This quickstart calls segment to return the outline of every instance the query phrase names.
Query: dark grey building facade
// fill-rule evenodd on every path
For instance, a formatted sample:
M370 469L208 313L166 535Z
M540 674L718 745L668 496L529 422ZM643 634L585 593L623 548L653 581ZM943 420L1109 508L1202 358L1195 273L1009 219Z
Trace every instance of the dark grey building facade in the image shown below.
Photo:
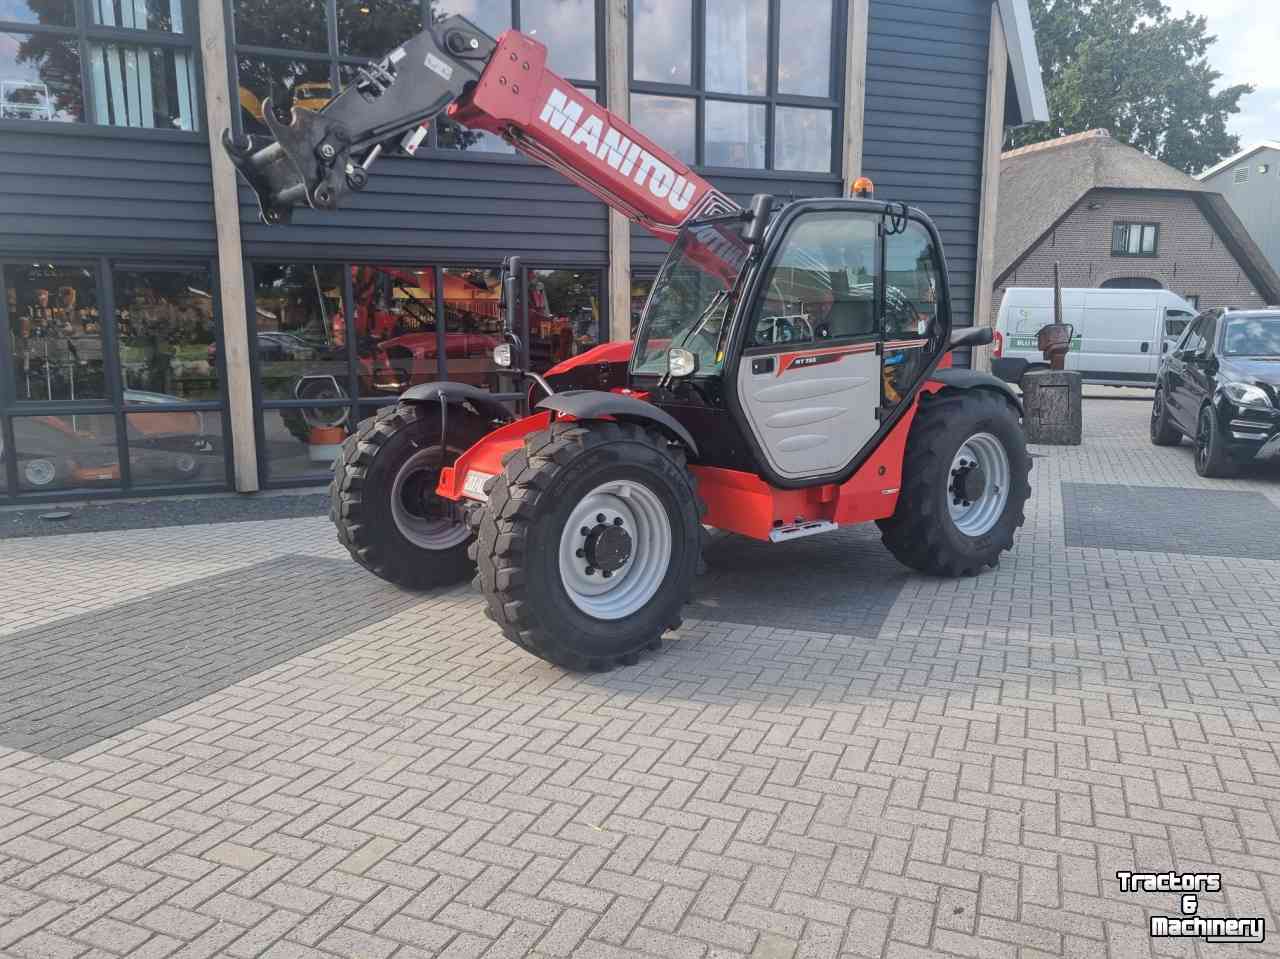
M959 323L972 322L994 221L998 144L1006 123L1038 118L1044 104L1024 0L246 0L14 0L0 21L0 328L0 501L269 487L325 480L334 446L357 421L414 382L442 377L498 387L490 353L498 329L496 271L504 255L521 253L532 272L534 361L547 365L627 332L666 250L560 176L518 157L501 140L441 123L429 130L416 154L381 158L367 190L336 214L300 213L288 227L265 227L245 186L229 190L211 151L210 113L225 90L238 130L260 131L267 101L317 108L345 85L354 67L414 33L427 18L461 12L494 34L515 26L548 44L551 66L743 201L759 191L785 198L842 194L860 173L874 178L878 195L918 205L935 217L946 242ZM227 51L215 64L201 58L210 49Z

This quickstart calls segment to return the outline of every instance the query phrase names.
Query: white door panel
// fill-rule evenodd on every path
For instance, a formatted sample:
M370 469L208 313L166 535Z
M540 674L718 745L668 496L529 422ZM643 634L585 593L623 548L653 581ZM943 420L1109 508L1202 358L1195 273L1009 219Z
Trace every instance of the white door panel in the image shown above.
M738 396L751 429L770 464L778 474L790 479L836 472L847 465L877 430L876 410L880 403L880 359L872 344L777 355L774 369L752 374L750 361L739 365Z

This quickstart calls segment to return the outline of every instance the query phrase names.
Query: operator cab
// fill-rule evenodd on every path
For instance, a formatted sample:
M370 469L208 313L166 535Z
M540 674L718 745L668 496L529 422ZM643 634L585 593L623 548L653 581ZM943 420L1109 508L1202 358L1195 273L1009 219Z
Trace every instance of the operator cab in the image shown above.
M755 471L782 488L843 482L897 420L946 349L952 324L941 240L927 215L901 204L864 199L815 199L792 202L774 211L772 197L758 195L750 213L693 222L682 230L653 286L638 329L629 384L705 439L700 461L706 465Z

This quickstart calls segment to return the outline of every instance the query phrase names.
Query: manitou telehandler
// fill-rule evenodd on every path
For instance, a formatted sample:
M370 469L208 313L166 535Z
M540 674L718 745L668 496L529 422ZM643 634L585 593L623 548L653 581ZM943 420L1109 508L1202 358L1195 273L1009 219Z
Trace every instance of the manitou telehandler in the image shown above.
M456 123L500 135L524 155L547 164L673 246L648 298L634 343L608 343L539 374L522 369L518 318L528 309L524 269L508 260L502 284L507 343L494 350L496 364L527 375L529 412L521 417L477 386L444 382L414 386L350 435L334 468L331 515L340 539L358 562L386 580L414 588L447 584L476 573L489 613L509 639L539 657L574 670L633 663L677 624L699 566L705 527L779 543L874 519L889 550L906 565L929 574L970 576L997 562L1023 522L1030 467L1016 394L995 377L951 367L950 349L990 342L989 328L953 332L947 274L938 231L923 211L872 199L870 183L859 181L856 198L800 200L781 205L759 194L745 211L660 147L546 68L546 48L514 29L494 40L459 16L441 20L359 72L355 83L317 112L294 108L287 123L263 108L274 143L223 137L228 153L257 194L266 223L286 222L293 207L334 208L345 192L366 187L369 168L391 137L414 149L426 123L443 114Z

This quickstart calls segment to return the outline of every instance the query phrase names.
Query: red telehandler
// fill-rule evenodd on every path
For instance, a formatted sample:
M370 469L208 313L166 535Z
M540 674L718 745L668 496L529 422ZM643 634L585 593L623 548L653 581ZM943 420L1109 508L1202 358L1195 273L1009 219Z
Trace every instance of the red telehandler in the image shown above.
M349 437L335 466L331 514L341 540L358 562L386 580L418 589L457 581L475 573L490 615L509 639L541 658L574 670L630 664L677 624L700 564L705 527L778 543L876 520L886 546L908 567L939 576L973 575L998 562L1024 520L1030 466L1016 393L992 376L951 367L951 350L990 342L989 328L953 331L948 280L939 233L927 215L903 204L873 200L869 182L860 181L854 199L806 199L783 204L757 194L746 211L657 145L547 69L545 47L513 29L495 41L461 17L449 16L359 71L357 81L317 113L295 107L287 124L263 109L274 143L223 137L228 153L257 193L266 223L286 222L293 207L334 208L348 190L362 190L383 144L401 135L412 148L423 124L437 117L500 135L526 156L547 164L673 246L649 296L633 343L605 344L538 375L522 367L518 317L528 309L522 266L512 258L504 265L503 298L507 342L494 351L496 362L528 377L530 410L521 416L475 386L445 382L413 386Z

